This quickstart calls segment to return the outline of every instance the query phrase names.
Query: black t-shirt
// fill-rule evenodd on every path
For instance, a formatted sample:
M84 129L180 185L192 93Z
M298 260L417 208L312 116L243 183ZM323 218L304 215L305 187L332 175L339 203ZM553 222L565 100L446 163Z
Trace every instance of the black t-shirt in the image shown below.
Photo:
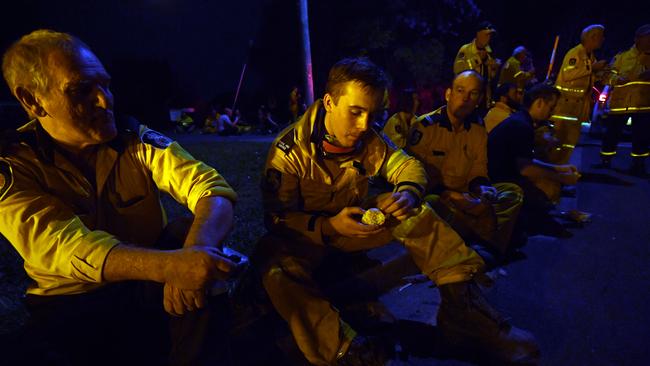
M527 111L520 111L514 113L489 132L488 139L488 170L491 180L495 182L511 182L516 180L521 177L517 163L517 158L533 159L534 139L533 121Z

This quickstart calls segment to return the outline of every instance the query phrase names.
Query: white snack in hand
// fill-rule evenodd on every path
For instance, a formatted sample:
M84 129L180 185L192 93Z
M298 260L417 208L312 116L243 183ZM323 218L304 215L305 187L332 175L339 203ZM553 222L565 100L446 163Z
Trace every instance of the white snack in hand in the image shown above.
M367 210L366 210L363 215L361 221L363 223L367 225L383 225L385 221L385 216L382 211L377 208L371 208Z

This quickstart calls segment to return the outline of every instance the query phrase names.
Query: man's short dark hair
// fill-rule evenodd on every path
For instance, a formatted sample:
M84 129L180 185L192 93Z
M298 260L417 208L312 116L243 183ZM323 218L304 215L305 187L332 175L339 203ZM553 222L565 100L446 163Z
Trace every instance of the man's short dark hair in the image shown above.
M494 98L497 102L502 96L507 96L510 91L517 88L517 85L516 85L512 83L503 83L496 88L494 95Z
M326 86L326 93L330 94L334 102L337 103L339 98L343 92L342 86L347 82L354 81L359 83L373 91L382 94L389 84L388 79L384 71L378 66L365 57L360 58L346 58L339 61L330 69Z
M526 91L524 95L523 104L526 109L530 108L534 102L538 99L542 99L546 102L550 102L554 98L559 98L561 94L558 89L553 86L544 83L540 83L533 86Z

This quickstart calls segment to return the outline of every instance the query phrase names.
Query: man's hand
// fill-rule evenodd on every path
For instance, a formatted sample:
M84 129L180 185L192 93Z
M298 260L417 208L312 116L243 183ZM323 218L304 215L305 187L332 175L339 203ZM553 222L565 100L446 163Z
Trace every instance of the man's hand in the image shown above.
M348 237L365 238L379 233L385 229L382 227L375 225L368 225L364 224L355 218L354 215L358 215L361 216L366 211L359 207L345 207L335 216L325 219L326 220L323 224L323 234L329 236L336 234Z
M166 264L164 271L164 283L185 290L202 290L214 280L227 278L237 269L237 264L226 258L216 247L194 246L169 252L170 256Z
M387 215L391 215L400 221L407 219L413 215L413 210L417 203L417 201L414 195L408 191L403 191L399 192L395 192L387 196L377 203L377 208L378 208Z
M183 290L166 283L164 286L163 302L165 311L173 316L181 316L187 312L189 312L205 307L205 290Z
M479 195L482 200L489 202L493 202L497 197L497 193L498 195L496 188L492 186L480 185L482 186L479 186L480 191Z

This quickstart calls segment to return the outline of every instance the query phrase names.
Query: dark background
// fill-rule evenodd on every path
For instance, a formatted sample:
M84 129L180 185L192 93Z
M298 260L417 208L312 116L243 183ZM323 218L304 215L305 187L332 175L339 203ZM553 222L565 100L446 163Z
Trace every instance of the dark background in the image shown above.
M168 108L196 107L195 117L202 118L210 104L231 105L244 62L247 66L238 106L246 118L254 120L260 103L275 106L276 119L283 121L287 116L287 98L292 85L303 86L300 33L297 2L288 0L251 0L233 1L177 0L53 1L29 0L20 2L6 2L0 14L0 47L4 49L21 36L37 28L48 28L73 33L89 44L113 76L113 88L118 112L129 113L154 126L166 121ZM451 64L459 46L473 39L475 23L483 19L489 19L499 31L492 44L497 56L505 61L515 46L523 44L532 51L539 76L544 77L556 33L561 36L556 69L565 51L578 43L581 29L592 23L605 24L607 41L597 56L608 58L631 45L634 31L640 25L650 20L642 1L588 2L550 0L543 2L492 0L357 0L312 0L309 5L312 54L316 97L321 95L328 68L342 56L366 55L387 69L396 87L442 88L451 78ZM0 102L14 101L4 83L0 90Z

